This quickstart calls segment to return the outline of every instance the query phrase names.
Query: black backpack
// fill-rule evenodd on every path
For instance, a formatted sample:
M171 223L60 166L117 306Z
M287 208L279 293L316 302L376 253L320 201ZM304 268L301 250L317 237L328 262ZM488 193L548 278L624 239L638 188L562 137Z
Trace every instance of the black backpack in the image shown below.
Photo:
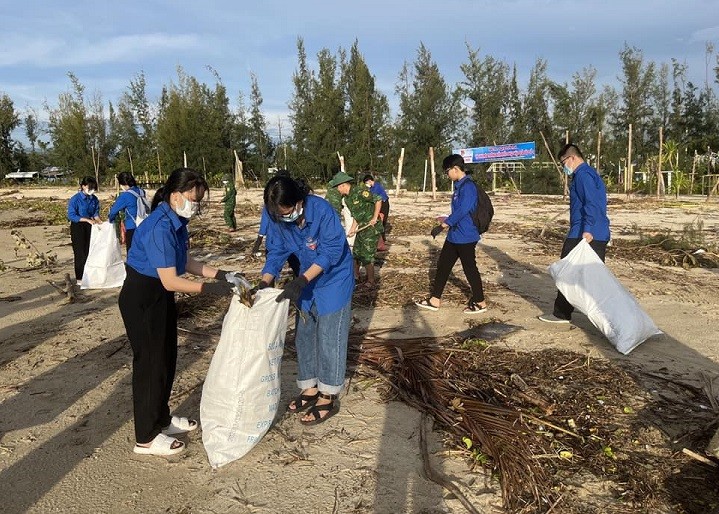
M472 219L480 234L484 233L488 230L494 214L494 209L491 201L484 189L471 179L467 180L472 183L476 188L478 200L478 206L471 213Z

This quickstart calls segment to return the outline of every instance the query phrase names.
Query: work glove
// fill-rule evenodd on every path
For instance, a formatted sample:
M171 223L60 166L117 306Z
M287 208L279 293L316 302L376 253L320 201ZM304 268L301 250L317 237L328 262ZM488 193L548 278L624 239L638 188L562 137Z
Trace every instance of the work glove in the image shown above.
M263 236L257 236L256 240L253 246L251 251L252 255L256 256L260 256L260 248L263 238Z
M437 235L438 235L443 231L444 227L440 224L432 228L431 232L430 233L432 237L436 239Z
M201 293L204 294L219 296L228 296L232 295L235 286L231 283L223 280L217 280L219 281L202 283Z
M281 300L289 299L291 303L297 305L302 290L308 283L307 279L302 274L285 285L282 292L276 298L277 303L283 301Z
M226 277L230 272L222 270L218 270L214 278L219 281L227 280L226 279Z
M251 296L252 295L256 294L258 290L264 289L271 286L267 283L266 282L260 281L257 286L253 287L249 292Z

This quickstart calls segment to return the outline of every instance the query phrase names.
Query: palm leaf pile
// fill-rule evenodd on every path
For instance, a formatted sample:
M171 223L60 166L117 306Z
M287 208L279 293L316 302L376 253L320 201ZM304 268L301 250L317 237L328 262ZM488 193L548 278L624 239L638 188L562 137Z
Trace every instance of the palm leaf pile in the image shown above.
M702 415L698 406L695 412L687 411L686 404L659 400L646 391L628 374L611 362L556 349L525 353L489 345L483 341L453 337L435 338L387 339L387 330L352 334L350 340L350 360L359 363L359 372L384 378L386 398L400 400L432 417L451 433L455 445L464 449L473 463L490 467L499 475L505 508L513 512L635 512L640 508L647 512L661 505L671 505L675 512L708 512L719 504L719 492L706 490L705 481L715 480L713 468L699 464L672 450L668 438L649 420L656 411L681 415L684 427L691 426L693 417ZM612 483L615 505L609 508L605 497L595 510L571 491L586 479L596 483Z

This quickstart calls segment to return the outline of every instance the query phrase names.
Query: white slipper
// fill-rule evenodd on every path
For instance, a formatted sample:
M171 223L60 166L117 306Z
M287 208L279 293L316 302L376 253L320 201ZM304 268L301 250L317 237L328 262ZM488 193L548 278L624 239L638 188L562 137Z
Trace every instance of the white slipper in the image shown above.
M198 425L197 421L189 419L185 417L172 416L170 424L166 427L162 429L162 433L166 435L173 435L186 433L197 429Z
M136 454L163 456L173 455L182 452L185 448L185 443L161 433L152 440L151 444L147 447L136 444L133 450ZM179 446L172 447L177 442Z

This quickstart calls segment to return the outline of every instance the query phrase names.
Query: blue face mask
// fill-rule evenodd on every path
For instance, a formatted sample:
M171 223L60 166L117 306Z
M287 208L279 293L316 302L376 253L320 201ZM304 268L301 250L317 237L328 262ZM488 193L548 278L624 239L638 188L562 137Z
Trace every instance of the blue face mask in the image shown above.
M298 209L293 210L290 214L286 215L281 215L280 218L283 222L289 223L294 222L301 216L303 212L303 208L301 207Z
M564 173L568 176L571 176L573 172L572 168L571 170L566 164L564 166L563 164L563 169Z

